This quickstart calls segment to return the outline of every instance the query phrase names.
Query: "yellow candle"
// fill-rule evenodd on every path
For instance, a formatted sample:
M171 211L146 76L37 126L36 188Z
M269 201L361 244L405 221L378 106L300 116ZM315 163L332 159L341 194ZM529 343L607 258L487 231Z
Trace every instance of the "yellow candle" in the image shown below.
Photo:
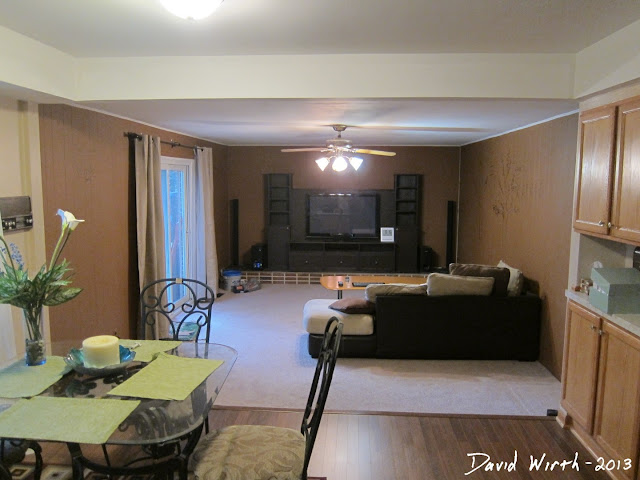
M85 339L82 344L84 359L84 363L86 367L99 368L120 363L119 344L117 337L108 335L100 335Z

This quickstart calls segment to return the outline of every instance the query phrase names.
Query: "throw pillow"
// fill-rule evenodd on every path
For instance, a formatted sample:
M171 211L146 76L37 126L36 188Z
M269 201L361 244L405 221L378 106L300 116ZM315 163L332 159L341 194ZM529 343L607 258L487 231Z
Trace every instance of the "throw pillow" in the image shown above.
M329 308L338 311L349 314L375 314L375 304L363 298L344 298L339 300L338 300L329 305Z
M492 294L498 296L507 296L510 277L510 269L493 266L473 264L468 264L452 263L449 267L450 274L462 276L487 277L491 277L494 278L494 286Z
M524 282L524 277L521 271L508 265L501 260L500 261L497 267L507 268L510 272L510 277L508 287L508 296L518 296L522 294Z
M365 299L371 302L375 302L376 295L407 295L405 294L424 295L427 293L427 284L397 284L374 284L368 285L365 289Z
M455 275L434 273L429 276L427 283L427 292L429 296L460 295L482 295L486 296L490 295L494 285L494 277L488 277L459 276Z

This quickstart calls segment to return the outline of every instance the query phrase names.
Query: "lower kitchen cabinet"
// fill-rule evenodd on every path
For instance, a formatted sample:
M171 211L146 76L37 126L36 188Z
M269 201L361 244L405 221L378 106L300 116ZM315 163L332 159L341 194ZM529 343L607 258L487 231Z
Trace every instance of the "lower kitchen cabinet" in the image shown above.
M640 339L605 320L603 323L600 350L598 385L593 435L596 441L611 459L633 458L633 464L637 464L640 426Z
M603 457L603 465L615 465L608 474L617 479L638 479L638 452L640 437L640 339L606 319L574 302L569 300L565 342L562 388L561 413L566 427L570 428L597 456Z
M593 431L593 424L596 392L598 359L600 342L599 333L602 321L600 317L573 302L569 302L566 328L563 373L562 396L561 404L570 416L573 423L577 423L590 435Z

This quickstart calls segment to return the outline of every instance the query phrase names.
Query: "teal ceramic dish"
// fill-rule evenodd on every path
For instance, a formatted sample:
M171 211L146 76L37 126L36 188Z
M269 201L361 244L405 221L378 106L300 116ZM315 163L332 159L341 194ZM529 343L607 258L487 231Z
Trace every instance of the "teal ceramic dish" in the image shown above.
M136 352L121 345L119 346L120 362L121 363L100 368L92 367L86 367L84 364L84 357L82 349L72 348L64 359L65 363L78 373L98 377L102 377L118 373L125 370L130 363L134 360Z

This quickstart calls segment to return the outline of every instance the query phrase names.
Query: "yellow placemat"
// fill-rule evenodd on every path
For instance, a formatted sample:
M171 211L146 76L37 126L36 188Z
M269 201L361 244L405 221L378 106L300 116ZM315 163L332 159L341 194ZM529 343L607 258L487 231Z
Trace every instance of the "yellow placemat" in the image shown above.
M81 398L49 397L43 396L20 400L11 407L0 414L0 437L7 438L20 438L50 441L59 441L90 444L104 444L121 422L127 418L140 402L131 400Z
M136 361L145 362L151 362L154 355L160 352L165 352L173 349L177 347L182 343L181 341L159 340L137 340L121 339L119 343L124 346L132 349L136 352L135 359Z
M191 358L179 357L160 352L155 360L127 380L110 391L109 395L115 395L144 398L167 400L183 400L215 370L222 364L223 360L210 360L198 358Z
M65 363L63 357L53 356L48 356L46 361L43 365L35 366L27 366L23 360L19 360L6 368L0 371L0 397L11 398L29 397L37 395L56 382L71 369Z

